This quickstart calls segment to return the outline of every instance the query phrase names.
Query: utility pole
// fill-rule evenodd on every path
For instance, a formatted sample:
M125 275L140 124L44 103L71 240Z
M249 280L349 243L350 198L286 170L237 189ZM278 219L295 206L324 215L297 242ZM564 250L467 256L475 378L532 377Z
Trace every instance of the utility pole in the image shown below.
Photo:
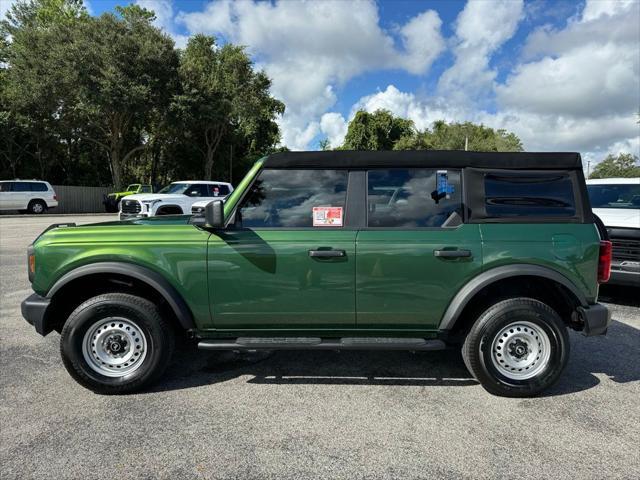
M465 136L465 151L468 151L468 136Z
M590 174L590 165L591 161L589 160L587 160L587 179L589 178Z

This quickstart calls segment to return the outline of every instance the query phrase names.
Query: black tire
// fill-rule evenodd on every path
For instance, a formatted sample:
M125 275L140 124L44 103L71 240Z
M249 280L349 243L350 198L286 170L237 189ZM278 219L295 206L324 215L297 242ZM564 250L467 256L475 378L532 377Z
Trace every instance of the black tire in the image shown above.
M138 391L151 384L164 372L172 356L175 341L172 328L161 315L159 310L155 304L143 298L123 293L110 293L94 297L84 302L74 310L67 320L61 332L60 348L62 359L66 369L75 380L83 386L97 393L106 394L120 394ZM83 352L83 344L88 331L110 317L116 317L129 322L143 334L146 345L144 357L132 372L122 376L116 377L101 374L90 365ZM113 326L119 320L114 320Z
M47 206L45 202L41 200L33 200L29 203L28 208L28 212L32 214L42 214L46 212L47 210Z
M545 303L531 298L514 298L499 302L481 314L467 335L462 348L462 354L464 362L470 372L488 392L496 395L510 397L526 397L533 396L548 388L558 380L568 361L570 349L570 342L566 326L556 312ZM533 345L527 344L527 339L519 340L518 334L527 335ZM532 378L513 378L519 375L524 376L536 372ZM502 345L503 336L508 336L511 341L507 344ZM517 368L521 360L523 367L529 365L524 372L522 368ZM536 351L538 356L544 360L536 360Z

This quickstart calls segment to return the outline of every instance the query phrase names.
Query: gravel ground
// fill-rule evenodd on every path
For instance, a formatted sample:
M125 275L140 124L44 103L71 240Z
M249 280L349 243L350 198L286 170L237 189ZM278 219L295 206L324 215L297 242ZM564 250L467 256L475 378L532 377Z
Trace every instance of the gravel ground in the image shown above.
M284 352L258 356L196 351L187 344L181 347L164 379L151 392L119 397L98 396L78 386L66 373L59 358L57 333L41 338L20 316L19 302L31 293L26 274L25 246L48 224L63 221L82 223L106 220L110 217L47 217L0 217L0 290L0 478L105 478L122 480L132 478L346 478L636 478L640 477L640 301L636 291L612 288L603 289L602 296L613 310L614 321L607 337L587 338L571 333L571 360L560 382L543 397L531 399L508 399L491 396L468 376L457 350L416 354L401 352Z

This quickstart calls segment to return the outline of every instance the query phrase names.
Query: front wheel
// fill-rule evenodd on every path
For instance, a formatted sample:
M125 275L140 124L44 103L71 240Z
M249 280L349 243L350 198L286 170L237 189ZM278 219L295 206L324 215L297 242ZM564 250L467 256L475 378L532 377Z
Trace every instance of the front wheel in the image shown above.
M556 312L543 302L528 298L515 298L499 302L482 313L469 332L464 342L462 352L465 363L471 374L492 394L511 397L524 397L536 395L556 382L564 369L568 361L570 345L567 329Z
M140 390L151 383L161 375L170 361L174 346L174 338L171 328L162 317L156 305L146 299L127 294L113 293L96 296L86 301L74 310L63 327L60 346L63 363L72 377L83 386L98 393L109 394L127 393Z

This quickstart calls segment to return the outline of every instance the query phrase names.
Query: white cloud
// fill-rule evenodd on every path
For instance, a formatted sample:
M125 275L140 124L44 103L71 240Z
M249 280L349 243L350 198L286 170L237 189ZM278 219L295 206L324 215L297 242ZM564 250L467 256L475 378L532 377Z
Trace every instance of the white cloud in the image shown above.
M344 117L340 113L330 112L331 113L326 113L321 117L320 126L322 133L326 135L331 147L335 148L342 144L346 135L348 124Z
M523 17L523 0L501 0L496 2L480 1L469 1L458 16L456 21L454 42L453 49L456 63L443 73L439 80L438 87L439 92L460 103L467 102L471 99L476 99L482 94L491 93L497 73L489 67L490 57L508 40L513 36L520 21Z
M175 18L172 0L136 0L136 4L155 13L156 19L154 23L157 27L162 29L173 38L178 48L184 48L186 45L189 37L178 33L174 22Z
M395 45L394 38L380 26L377 4L371 0L349 1L334 0L298 2L281 1L272 3L266 2L220 0L208 3L202 12L179 12L177 20L193 33L204 33L224 36L229 41L247 46L249 52L259 59L259 64L273 81L272 92L288 106L281 123L284 142L291 148L296 148L318 122L320 118L336 101L335 89L354 77L368 71L383 69L401 68L413 73L425 73L445 46L440 32L441 21L436 11L426 11L411 19L397 31L401 47ZM295 138L295 144L288 144L288 138Z

